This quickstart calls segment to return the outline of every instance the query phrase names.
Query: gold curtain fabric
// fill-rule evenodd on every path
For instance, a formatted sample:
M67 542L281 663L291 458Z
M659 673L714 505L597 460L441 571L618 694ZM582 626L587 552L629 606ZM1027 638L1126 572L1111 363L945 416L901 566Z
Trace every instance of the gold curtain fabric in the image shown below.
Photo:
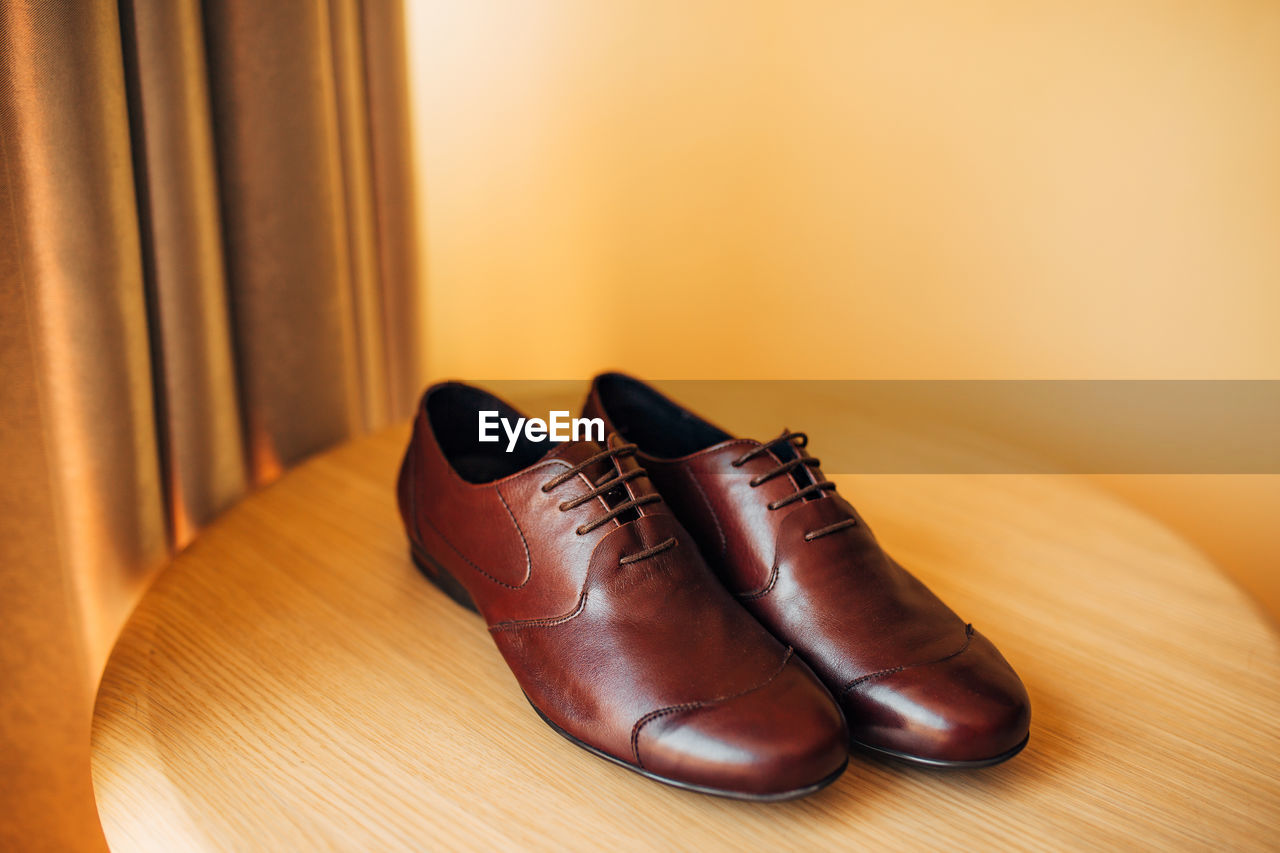
M88 731L94 686L116 634L143 588L172 553L245 491L323 447L407 414L423 374L415 337L418 308L402 9L396 0L0 0L0 528L0 849L100 847L88 770Z

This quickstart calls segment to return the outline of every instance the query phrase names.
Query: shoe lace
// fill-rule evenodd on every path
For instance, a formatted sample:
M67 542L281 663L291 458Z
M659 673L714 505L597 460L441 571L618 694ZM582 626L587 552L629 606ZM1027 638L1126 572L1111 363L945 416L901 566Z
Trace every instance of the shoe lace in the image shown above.
M623 472L619 466L611 464L609 470L592 482L593 488L588 492L560 503L558 507L561 512L569 511L598 497L604 496L629 482L648 474L642 466ZM544 493L549 493L559 486L601 462L611 462L624 456L633 455L638 447L634 444L624 444L613 448L603 450L555 476L540 487ZM650 492L612 504L605 514L575 528L576 535L583 535L634 509L662 501L660 495ZM671 548L679 543L675 536L637 553L623 556L619 561L621 565L634 563Z
M747 452L731 463L733 467L737 468L756 458L788 444L795 449L793 458L762 474L750 479L749 484L753 489L780 476L789 475L802 468L816 472L821 463L819 458L797 452L808 445L808 435L803 432L793 432L785 429L779 436ZM796 491L767 505L768 510L777 510L807 497L820 495L827 491L836 491L836 484L811 473L809 485L799 486ZM857 524L857 518L849 518L805 533L804 540L810 541L853 526Z

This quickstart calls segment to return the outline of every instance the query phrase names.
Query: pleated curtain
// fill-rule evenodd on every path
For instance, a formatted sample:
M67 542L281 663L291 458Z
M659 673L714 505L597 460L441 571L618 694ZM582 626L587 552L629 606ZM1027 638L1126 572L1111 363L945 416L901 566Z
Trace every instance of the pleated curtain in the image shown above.
M93 690L115 636L147 582L220 511L311 453L406 415L422 379L418 300L402 7L388 0L0 0L0 521L0 785L10 821L0 820L0 850L100 845L88 774L88 731Z

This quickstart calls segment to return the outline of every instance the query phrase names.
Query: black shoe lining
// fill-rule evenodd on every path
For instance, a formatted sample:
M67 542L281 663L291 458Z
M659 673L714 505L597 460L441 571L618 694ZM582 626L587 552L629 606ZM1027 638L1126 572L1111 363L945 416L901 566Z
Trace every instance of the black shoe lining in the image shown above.
M637 445L641 451L658 458L678 458L700 451L731 438L728 434L676 404L649 386L628 376L614 373L601 376L597 382L597 390L610 420L624 439Z
M494 411L514 425L523 415L500 399L482 390L461 384L449 384L438 387L428 397L425 404L427 418L445 458L463 480L477 484L491 482L521 471L541 459L556 443L529 441L522 428L513 450L506 452L509 440L500 424L493 431L499 436L496 442L479 442L479 412Z

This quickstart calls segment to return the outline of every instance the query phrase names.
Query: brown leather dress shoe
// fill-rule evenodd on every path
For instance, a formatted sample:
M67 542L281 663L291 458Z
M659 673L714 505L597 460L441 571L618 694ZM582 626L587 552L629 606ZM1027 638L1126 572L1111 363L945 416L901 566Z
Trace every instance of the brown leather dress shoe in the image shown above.
M844 708L854 745L916 763L946 767L977 767L998 763L1017 754L1028 740L1030 704L1021 681L996 648L883 551L864 521L819 470L819 461L807 454L805 434L787 432L768 442L734 438L634 378L608 373L594 380L583 415L606 420L606 433L638 445L637 457L727 587L780 641L790 644L821 677Z
M450 383L431 387L422 398L398 481L399 503L414 560L425 575L457 601L478 611L529 701L549 726L579 746L650 778L685 789L750 800L780 800L806 795L832 782L845 768L847 731L840 710L807 665L766 631L715 579L686 532L665 505L634 458L634 448L614 440L607 448L585 440L548 446L524 434L512 445L479 441L479 412L491 411L513 423L521 416L493 395L465 385Z

